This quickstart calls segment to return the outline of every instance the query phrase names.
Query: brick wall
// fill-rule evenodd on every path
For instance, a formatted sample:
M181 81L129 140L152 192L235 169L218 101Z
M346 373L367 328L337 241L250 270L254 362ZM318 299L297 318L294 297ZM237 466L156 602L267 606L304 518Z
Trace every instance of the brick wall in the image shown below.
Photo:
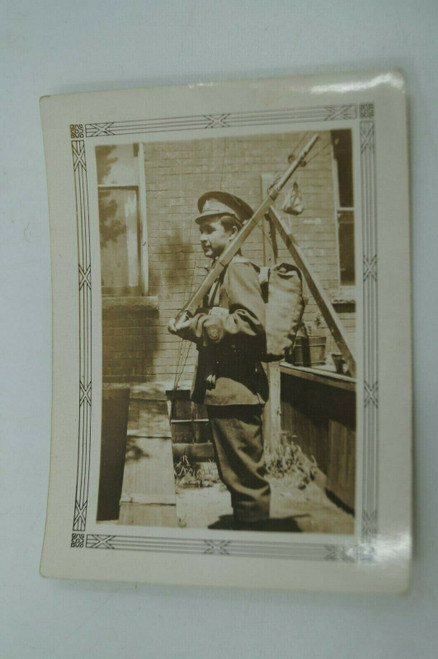
M255 209L262 199L261 174L279 174L286 169L289 154L302 147L311 134L292 133L285 134L149 143L144 144L149 252L150 296L158 296L158 311L130 312L113 310L104 314L104 376L107 381L174 380L177 369L183 380L190 380L196 358L195 347L169 334L166 328L169 318L175 315L203 278L208 263L199 247L199 228L193 220L197 211L197 199L204 191L220 189L239 195ZM304 196L305 211L297 217L282 214L291 224L295 237L305 252L316 274L329 292L334 293L339 287L337 249L332 176L332 156L329 132L321 132L319 140L309 158L311 162L295 176ZM268 244L261 228L257 228L246 242L243 254L262 265ZM318 310L310 298L305 318L310 321ZM279 238L280 259L290 260L290 256Z
M151 378L146 377L156 349L156 332L158 312L150 309L128 311L124 308L119 309L113 308L108 310L104 309L103 314L103 378L105 382L142 382Z

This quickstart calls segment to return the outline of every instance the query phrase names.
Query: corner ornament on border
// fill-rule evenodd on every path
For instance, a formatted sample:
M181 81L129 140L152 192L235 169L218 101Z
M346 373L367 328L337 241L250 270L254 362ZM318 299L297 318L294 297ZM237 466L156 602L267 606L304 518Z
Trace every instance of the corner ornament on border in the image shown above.
M83 124L71 124L70 127L70 133L71 139L83 139L84 137L84 128Z
M85 544L85 538L84 534L80 533L72 533L71 542L71 547L74 548L84 548Z
M372 103L367 103L365 104L360 104L359 107L359 115L361 119L370 119L374 118L374 104Z
M376 563L376 549L374 545L370 543L360 543L356 545L327 545L325 546L327 553L325 557L325 561L333 561L351 563Z

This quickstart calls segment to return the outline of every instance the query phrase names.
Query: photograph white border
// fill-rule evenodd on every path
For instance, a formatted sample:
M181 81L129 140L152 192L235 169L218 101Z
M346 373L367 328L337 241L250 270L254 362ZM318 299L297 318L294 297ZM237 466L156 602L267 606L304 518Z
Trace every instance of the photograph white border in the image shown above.
M61 117L61 105L49 101L62 101L62 97L49 98L43 106L49 189L56 184L51 169L59 154L53 140L54 157L51 161L48 134L55 128L53 121L54 112L58 120L56 130L68 131L67 139L63 134L63 149L70 148L70 183L64 182L74 188L74 205L77 224L77 318L75 324L79 346L77 361L80 381L76 381L77 450L74 495L70 505L74 512L68 539L69 547L77 551L95 549L227 557L245 557L359 565L377 564L381 558L382 527L380 519L379 479L386 466L381 460L380 439L382 425L379 421L381 398L379 391L379 343L382 332L386 334L390 319L382 316L378 292L382 288L380 267L378 276L377 263L392 250L386 241L378 240L380 221L378 198L381 193L387 195L389 203L398 194L407 209L407 195L402 182L407 183L407 172L397 184L390 180L389 190L377 182L377 155L393 144L386 137L377 142L379 119L384 124L390 112L381 97L386 95L398 110L398 119L393 126L403 158L397 166L407 169L404 125L404 97L398 74L379 75L363 77L367 82L350 91L345 83L328 83L323 79L305 79L246 82L214 85L214 91L206 85L92 95L75 95L68 116L74 116L74 105L79 105L78 121L66 120L66 96ZM101 372L100 356L92 356L97 344L94 309L95 299L100 296L100 279L94 271L94 251L91 244L89 183L87 173L87 148L103 138L129 135L131 140L147 141L149 133L162 137L169 133L173 139L184 131L191 137L199 131L255 131L254 126L263 126L264 131L275 125L286 131L329 130L333 128L352 128L359 137L359 150L352 149L359 159L361 189L362 307L363 357L359 358L358 418L361 423L361 472L359 527L354 540L342 536L288 537L281 533L275 538L266 534L224 534L222 538L205 533L204 538L188 530L142 529L122 527L119 534L95 532L88 519L91 442L96 427L93 406L99 405ZM106 101L113 117L121 103L114 103L116 97L138 95L137 107L147 99L162 94L163 107L167 108L165 96L173 96L184 89L178 108L196 106L196 100L207 94L207 105L211 105L215 94L223 109L226 98L237 96L252 109L255 97L260 105L268 105L260 91L270 91L274 107L279 93L283 106L248 111L236 110L190 114L185 112L179 116L152 116L156 103L152 103L142 119L91 121L97 105L99 118L104 116ZM56 481L52 459L51 488L43 566L43 571L53 572L45 557L49 556L50 518L59 518L59 514L49 513ZM405 541L395 552L406 562L409 556L409 514L402 514ZM52 207L52 251L63 242L59 226L55 226ZM405 235L396 241L404 253L409 254ZM315 104L315 87L322 89L323 104ZM410 470L409 454L401 455L405 472ZM59 392L54 391L54 414L59 408ZM299 88L299 93L290 92L287 100L284 90L295 86ZM54 380L57 376L56 345L54 348ZM410 479L402 493L410 498ZM409 323L402 339L409 344ZM409 307L401 310L404 320L409 316ZM54 339L59 336L55 313ZM405 211L403 228L406 234L408 217ZM64 529L67 500L63 499ZM62 290L57 293L54 286L54 306ZM409 355L404 356L403 369L410 361ZM405 421L411 411L408 407L405 411ZM58 279L54 265L54 283ZM402 268L406 279L406 262ZM310 99L314 104L303 105ZM58 443L54 432L53 442Z

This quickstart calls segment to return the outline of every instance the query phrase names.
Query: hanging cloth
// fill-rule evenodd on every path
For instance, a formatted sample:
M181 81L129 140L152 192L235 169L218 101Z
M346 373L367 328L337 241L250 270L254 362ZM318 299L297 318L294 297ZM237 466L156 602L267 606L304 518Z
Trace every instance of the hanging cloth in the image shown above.
M299 187L297 182L295 181L292 186L286 194L284 201L281 207L282 210L287 213L293 215L299 215L303 212L304 208L304 204L301 191Z

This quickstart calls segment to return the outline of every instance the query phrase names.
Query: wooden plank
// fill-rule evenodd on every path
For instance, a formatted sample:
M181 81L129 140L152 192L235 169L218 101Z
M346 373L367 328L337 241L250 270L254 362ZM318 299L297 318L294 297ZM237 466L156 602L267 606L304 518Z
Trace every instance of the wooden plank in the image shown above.
M176 493L165 495L167 494L155 494L133 493L129 495L123 494L123 502L126 503L132 502L142 504L153 505L157 504L162 505L175 505L176 501Z
M280 366L280 372L299 378L337 388L349 391L355 391L356 387L356 381L352 378L329 371L324 371L320 369L301 367L282 362Z
M318 280L302 250L295 240L289 228L285 223L276 210L271 206L268 213L276 225L277 229L291 254L295 262L302 272L310 291L318 305L322 315L334 338L352 376L356 378L356 362L349 344L349 342L343 327L324 289Z
M120 512L119 523L126 525L152 526L173 527L177 526L176 512L176 508L174 504L170 505L147 505L140 503L131 502L129 503L121 503Z
M327 428L325 423L321 419L315 420L299 407L295 407L293 402L283 401L283 431L292 436L293 440L302 450L305 455L309 458L314 457L320 470L325 473L327 468Z
M209 419L172 419L170 424L188 424L205 423L209 423Z
M327 475L326 488L336 496L341 501L351 509L355 509L355 474L356 436L354 431L340 423L333 420L329 420L329 460L327 470Z
M146 188L146 174L144 164L144 151L143 142L139 142L137 158L138 166L138 183L139 209L139 242L138 251L140 258L140 283L143 295L147 295L149 291L149 249L148 230L147 211Z
M158 310L158 296L102 296L102 311L116 310L139 311L147 310L154 311Z
M354 391L340 391L330 383L323 384L310 380L303 379L299 380L283 374L282 379L282 427L284 432L294 436L296 441L308 457L314 456L321 471L327 474L330 464L335 465L342 462L342 470L351 474L351 465L346 467L339 454L340 446L339 442L335 443L329 439L329 421L336 422L354 435L356 424L356 396ZM355 461L355 455L347 451L347 458L350 462ZM345 480L350 481L350 474Z
M263 436L266 449L274 453L279 449L281 437L281 380L280 365L278 361L267 363L266 367L269 383L269 398L264 408L263 417Z
M129 525L160 526L177 526L176 503L171 434L168 411L168 403L164 384L151 383L131 387L128 417L127 443L120 508L119 523Z

